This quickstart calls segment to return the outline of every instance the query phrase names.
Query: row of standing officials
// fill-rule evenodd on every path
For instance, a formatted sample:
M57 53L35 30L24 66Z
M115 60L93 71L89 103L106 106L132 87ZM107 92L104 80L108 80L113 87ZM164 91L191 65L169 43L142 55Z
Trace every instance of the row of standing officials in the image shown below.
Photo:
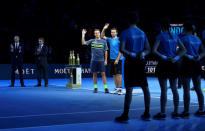
M10 44L10 48L9 49L11 57L11 83L10 87L14 87L15 83L15 75L16 69L18 69L20 80L20 82L22 87L26 87L25 86L23 79L22 68L23 62L24 46L22 42L20 42L20 38L17 34L15 37L14 35L14 42ZM48 48L44 43L45 39L42 37L41 36L38 40L39 45L35 48L35 52L34 52L37 70L37 76L38 84L35 86L37 87L41 86L41 76L42 72L43 72L45 84L45 87L49 86L48 85L47 67L47 60Z

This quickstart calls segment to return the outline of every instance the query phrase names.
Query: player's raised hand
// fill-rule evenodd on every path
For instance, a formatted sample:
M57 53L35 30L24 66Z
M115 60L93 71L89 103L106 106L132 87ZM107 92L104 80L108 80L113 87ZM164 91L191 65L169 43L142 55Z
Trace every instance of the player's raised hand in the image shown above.
M103 28L103 29L107 29L109 27L109 23L106 23Z
M87 33L86 29L82 29L82 35L85 35Z

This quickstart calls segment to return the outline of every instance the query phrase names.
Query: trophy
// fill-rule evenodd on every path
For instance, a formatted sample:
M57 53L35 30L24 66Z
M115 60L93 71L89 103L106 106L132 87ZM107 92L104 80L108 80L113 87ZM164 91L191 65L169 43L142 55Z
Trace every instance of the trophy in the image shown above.
M80 88L81 86L81 72L82 74L81 69L80 65L79 67L80 63L80 60L79 55L78 53L75 57L75 54L73 50L70 50L69 59L68 57L69 61L69 66L67 67L70 71L69 76L70 83L66 84L66 87L75 88Z
M73 50L72 55L72 65L75 65L75 55Z
M69 65L72 65L72 51L70 51L69 60Z
M79 54L77 54L76 65L80 65L80 61Z
M70 51L69 60L69 65L80 65L80 61L79 54L76 55L78 56L75 56L74 51Z

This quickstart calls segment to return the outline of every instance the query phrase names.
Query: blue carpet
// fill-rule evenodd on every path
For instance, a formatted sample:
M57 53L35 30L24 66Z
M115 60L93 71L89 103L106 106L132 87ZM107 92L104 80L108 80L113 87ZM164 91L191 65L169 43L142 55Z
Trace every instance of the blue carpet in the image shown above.
M16 82L16 87L12 88L7 87L11 81L0 80L0 86L0 129L16 131L31 131L35 130L40 131L55 131L86 130L140 130L144 131L157 130L185 130L204 130L205 128L204 124L205 120L203 117L199 118L192 115L189 119L171 119L170 115L173 110L172 95L171 91L168 89L168 95L167 112L168 118L163 121L152 120L148 122L142 121L139 119L144 109L143 93L138 93L134 94L133 101L131 107L130 116L131 120L127 123L116 123L113 121L115 117L120 115L123 109L124 95L118 96L120 95L104 94L103 91L103 86L102 79L99 77L98 87L100 92L96 94L92 93L93 86L92 79L83 79L81 89L71 89L65 88L65 84L68 83L68 79L53 79L49 80L49 87L32 87L36 84L36 80L25 80L26 88L19 87L19 81ZM149 85L152 98L151 103L151 114L153 115L160 111L159 95L160 97L160 90L158 82L156 78L149 78ZM191 103L190 112L193 114L198 109L197 98L195 92L191 91ZM114 90L114 83L112 78L108 78L108 86L110 90ZM179 89L180 96L180 100L184 99L182 89ZM181 101L179 111L180 113L183 109L183 104ZM204 87L205 83L202 79L202 87Z

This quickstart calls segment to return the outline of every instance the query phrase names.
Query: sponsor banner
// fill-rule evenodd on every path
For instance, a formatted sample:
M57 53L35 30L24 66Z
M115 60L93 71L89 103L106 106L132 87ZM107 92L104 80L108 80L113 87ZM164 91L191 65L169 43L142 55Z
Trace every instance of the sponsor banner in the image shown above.
M67 64L48 64L47 71L48 69L48 78L68 78L69 76L70 71L67 67L66 69ZM23 64L23 75L24 79L33 79L37 78L36 64ZM4 80L12 78L11 77L11 65L9 64L0 64L0 80ZM92 77L92 73L89 64L82 64L80 69L77 70L78 77L87 78ZM154 76L156 67L158 63L158 61L154 60L149 60L147 61L146 62L146 67L145 67L147 75L150 76ZM106 73L107 77L112 77L110 74L110 67L108 64L106 67ZM202 64L202 78L204 73L205 68L204 64ZM16 77L18 80L19 76L18 75L19 73L17 69L15 72L16 73ZM100 76L100 73L97 74ZM81 75L80 73L81 71Z

